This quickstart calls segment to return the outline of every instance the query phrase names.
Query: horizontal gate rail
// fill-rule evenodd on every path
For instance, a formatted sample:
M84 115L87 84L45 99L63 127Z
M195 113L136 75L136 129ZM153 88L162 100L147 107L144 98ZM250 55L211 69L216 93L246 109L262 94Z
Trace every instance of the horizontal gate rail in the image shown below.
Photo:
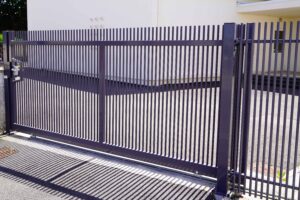
M99 92L95 83L100 80L92 75L86 75L63 72L56 71L29 67L24 67L20 72L21 77L24 78L35 80L70 88L95 93ZM121 81L111 80L108 78L106 78L107 86L108 88L106 92L107 95L122 94L146 93L157 92L175 91L179 90L190 89L216 87L220 87L219 77L211 81L205 82L177 83L158 85L160 86L149 86L140 84L128 83L125 81ZM274 86L275 92L279 93L278 87L280 83L280 77L270 76L270 80L266 77L262 77L263 75L257 74L258 80L257 81L254 74L252 82L254 88L255 84L260 88L263 83L265 91L269 81L271 90ZM285 88L289 85L289 94L292 94L293 86L292 82L295 81L291 76L288 81L286 77L283 77L283 83L282 87ZM295 77L296 84L295 89L296 91L300 90L300 78ZM79 84L80 79L87 79L86 85ZM285 83L290 82L290 85Z
M162 41L12 41L11 44L14 45L37 45L41 46L50 45L60 45L73 46L71 45L78 46L219 46L223 45L221 40L199 40L191 41L193 40L173 41L160 40Z
M49 70L33 68L28 67L24 67L20 73L21 77L33 80L44 82L83 91L98 93L98 87L97 83L99 80L99 78L91 76L78 74L74 74L65 72L60 72ZM130 83L123 81L109 80L107 77L106 82L107 91L106 89L106 95L117 95L130 94L143 93L141 94L150 93L162 92L184 90L189 89L219 87L220 83L217 79L207 82L176 83L172 84L166 84L155 86L150 86L138 84ZM85 79L86 81L85 85L80 84L80 80Z

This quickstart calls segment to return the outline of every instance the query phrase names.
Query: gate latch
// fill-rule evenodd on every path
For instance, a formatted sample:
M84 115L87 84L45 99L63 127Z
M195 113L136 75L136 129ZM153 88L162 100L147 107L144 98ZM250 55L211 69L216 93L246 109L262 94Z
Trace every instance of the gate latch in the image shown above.
M18 63L13 63L12 66L11 70L12 72L12 81L14 82L21 81L21 78L19 73L21 68L21 65Z

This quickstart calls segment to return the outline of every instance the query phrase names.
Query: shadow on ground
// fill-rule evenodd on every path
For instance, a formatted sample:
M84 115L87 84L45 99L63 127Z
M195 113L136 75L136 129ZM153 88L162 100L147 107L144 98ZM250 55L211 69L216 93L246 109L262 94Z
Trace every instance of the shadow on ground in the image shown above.
M65 146L46 144L39 141L28 139L23 139L11 136L4 136L0 138L0 149L6 149L2 153L0 161L0 176L44 192L55 197L65 199L208 199L212 198L212 190L214 186L212 182L179 176L172 174L167 174L159 171L138 165L130 164L108 159L94 153L90 153L79 150L70 149Z

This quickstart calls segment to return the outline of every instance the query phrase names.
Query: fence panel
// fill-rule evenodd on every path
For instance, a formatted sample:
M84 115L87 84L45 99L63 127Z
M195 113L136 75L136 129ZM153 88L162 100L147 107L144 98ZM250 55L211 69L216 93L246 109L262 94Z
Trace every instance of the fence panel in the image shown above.
M295 199L299 198L299 175L300 154L299 150L300 98L300 67L299 35L300 23L281 23L271 23L257 24L253 40L241 35L240 44L240 78L241 82L240 93L240 100L237 105L240 110L247 108L246 104L247 100L251 99L250 107L250 120L247 130L244 125L248 123L244 117L243 111L237 118L240 123L237 123L235 133L235 151L233 165L232 189L237 192L246 192L250 195L262 198L278 199ZM247 60L247 50L250 44L253 49L253 61L249 64ZM243 25L240 30L241 34L247 35L249 29L249 25ZM249 65L253 73L251 76L252 81L247 81L247 71ZM246 146L242 137L249 137ZM247 91L250 85L252 89Z

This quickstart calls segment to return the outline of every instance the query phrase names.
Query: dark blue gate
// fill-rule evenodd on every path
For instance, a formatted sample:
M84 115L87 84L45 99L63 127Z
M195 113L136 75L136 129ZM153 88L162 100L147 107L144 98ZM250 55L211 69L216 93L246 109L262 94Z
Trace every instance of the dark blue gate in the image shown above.
M299 161L299 67L299 22L295 29L291 23L287 31L285 22L282 30L272 24L265 24L262 31L261 24L236 25L232 23L220 26L166 27L153 28L47 31L5 32L4 45L6 68L7 131L21 131L120 155L212 177L217 179L216 193L225 195L229 192L261 195L294 198L298 195L297 168ZM285 164L288 157L292 157L293 162ZM266 180L264 174L263 166L268 170ZM278 38L289 33L288 38ZM277 121L269 116L278 116ZM287 121L288 114L293 119ZM284 177L292 173L291 178ZM275 162L274 169L270 163ZM278 124L276 129L270 128ZM287 134L285 128L290 127ZM280 122L284 123L280 129Z

